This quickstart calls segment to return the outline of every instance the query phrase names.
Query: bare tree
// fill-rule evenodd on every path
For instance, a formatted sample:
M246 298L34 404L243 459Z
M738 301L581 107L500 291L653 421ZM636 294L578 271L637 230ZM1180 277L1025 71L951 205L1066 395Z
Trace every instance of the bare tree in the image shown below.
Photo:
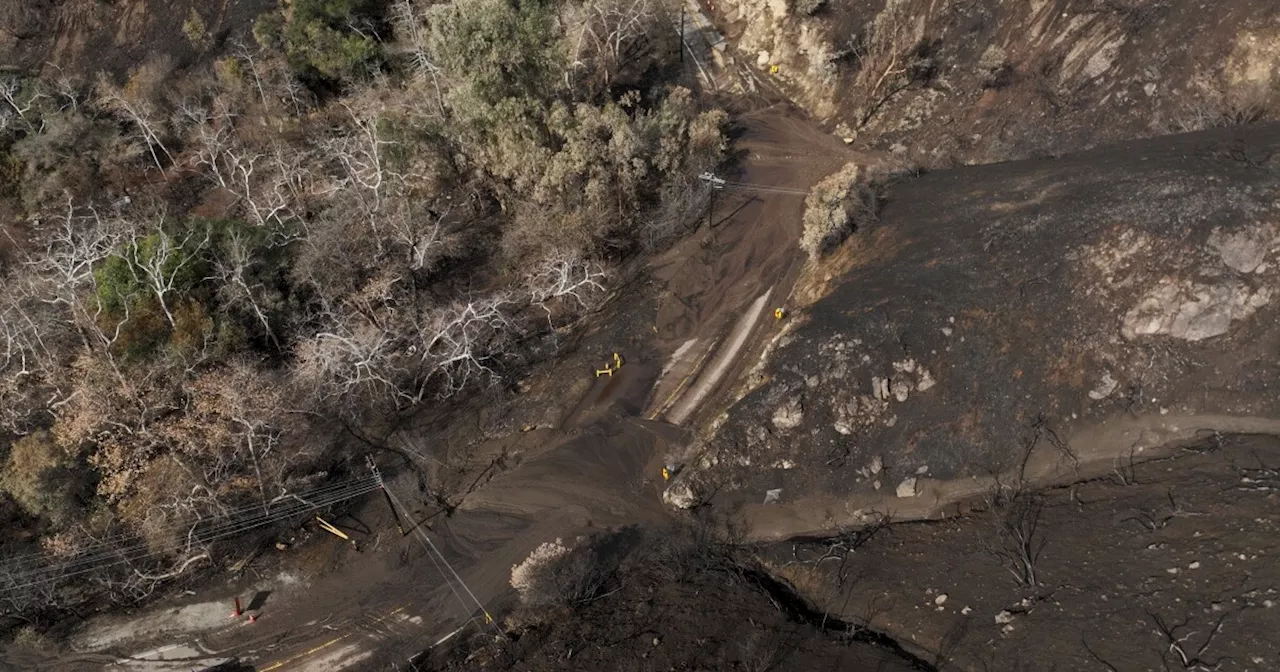
M339 169L334 177L332 193L339 194L350 201L370 227L376 256L382 257L386 252L386 239L389 220L408 217L407 204L403 202L405 182L404 177L390 170L386 161L385 151L393 142L383 137L381 111L358 109L345 105L356 132L337 136L322 142L323 152L333 160ZM398 197L387 202L391 195Z
M257 55L243 41L237 40L233 44L233 54L238 61L243 64L253 80L255 89L264 108L270 107L264 84L264 78L260 68Z
M207 454L222 455L231 452L234 463L225 468L236 471L244 470L241 449L247 454L260 497L265 506L268 500L268 486L274 491L283 475L278 471L269 484L264 477L263 466L274 462L290 462L280 451L281 431L278 422L284 395L281 387L260 371L244 362L236 362L226 368L204 375L190 387L196 398L197 410L211 420L221 420L227 424L232 451L226 451L226 446L214 446ZM227 483L226 479L212 483Z
M752 633L740 646L741 652L741 661L743 668L749 672L768 672L776 667L783 659L785 655L778 633L757 631Z
M302 199L304 172L296 161L288 160L295 154L277 142L269 151L257 151L249 148L237 138L233 115L219 100L215 100L213 111L206 111L201 107L187 111L201 120L195 125L194 138L197 164L206 168L212 178L219 186L235 195L257 225L282 230L285 220L291 216L292 205Z
M203 239L197 239L198 231L189 231L179 241L165 232L157 225L153 232L144 238L136 236L128 242L120 253L137 280L144 284L157 300L170 325L176 324L168 297L178 289L178 281L197 259L197 253L209 242L209 233L207 229L203 232Z
M507 338L515 331L515 324L505 311L515 303L510 294L499 292L475 299L458 301L448 306L430 311L419 324L417 334L422 368L419 380L422 384L435 375L443 377L440 394L446 396L459 390L475 377L495 374L490 364L498 355Z
M194 129L193 143L196 154L196 164L207 168L215 182L224 189L231 189L234 183L239 161L238 155L233 149L236 145L234 124L229 110L219 101L215 101L212 110L194 101L184 101L181 111Z
M1154 612L1147 612L1154 626L1154 633L1168 647L1161 651L1161 662L1166 670L1179 669L1201 672L1213 672L1219 669L1230 657L1210 659L1207 653L1216 636L1221 633L1225 622L1236 611L1224 611L1203 635L1200 643L1197 647L1192 641L1201 633L1190 629L1191 618L1189 617L1178 623L1167 622ZM1181 667L1172 667L1170 662Z
M165 156L169 163L173 164L173 157L162 139L163 128L160 124L160 116L154 105L145 96L131 95L124 89L116 85L104 75L100 77L96 88L99 101L108 109L124 115L137 127L157 168L163 171L163 165L156 150Z
M254 281L250 285L250 272L260 261L253 255L251 247L244 234L236 230L231 230L226 241L221 247L221 254L214 260L214 276L218 281L220 295L225 305L246 308L261 325L265 333L275 345L279 345L266 311L259 297L266 291L261 282Z
M428 36L425 29L423 11L414 0L396 0L391 7L391 14L400 40L407 48L414 71L420 76L430 76L436 95L439 114L445 114L445 103L440 80L441 69L434 63L428 49Z
M561 249L550 252L534 269L526 279L526 284L533 303L541 307L546 313L550 325L555 304L572 303L583 309L589 308L596 295L604 291L603 281L606 275L602 267L584 259L578 251Z
M986 542L987 550L998 558L1019 584L1027 586L1038 586L1037 564L1047 540L1040 527L1044 499L1039 495L1025 490L1019 487L1010 494L999 492L988 500L995 525L994 540Z
M582 70L595 77L594 87L601 89L609 87L617 75L628 67L643 62L640 56L646 44L662 31L661 22L663 18L660 5L656 0L590 0L580 6L581 17L566 23L571 26L570 49L570 68L565 74L566 84L574 70Z
M236 183L236 191L254 219L261 226L282 223L282 214L288 211L289 205L285 192L289 182L287 176L278 171L263 178L258 162L264 158L262 154L252 153L242 149L229 149L226 154L234 161L235 169L234 176ZM277 156L277 167L280 162Z
M5 277L0 292L0 426L19 433L25 433L30 416L44 406L36 397L34 390L41 386L58 383L58 378L54 374L62 344L53 332L57 326L52 315L57 309L50 305L34 300L19 278Z
M26 264L51 281L51 301L69 304L74 301L79 290L91 283L94 267L113 253L129 231L129 225L118 218L103 218L94 207L78 208L69 196L65 208L59 216L44 218L37 225L36 229L45 246L41 253L27 256Z
M359 315L328 310L322 317L328 324L326 328L297 345L299 376L314 385L321 398L331 398L370 388L386 390L397 396L401 393L395 362L396 343L388 331Z
M446 223L451 210L447 207L440 212L427 207L424 213L413 207L409 199L397 199L385 214L391 237L403 250L405 266L410 270L429 272L434 270L440 261L453 254L459 249L459 237Z
M95 322L91 302L83 302L83 292L94 284L93 267L110 255L123 237L125 223L113 218L102 218L94 208L78 208L69 199L64 210L36 220L34 238L43 242L42 248L20 247L24 258L3 279L3 288L0 292L0 398L4 398L3 421L10 428L19 428L34 411L43 410L55 412L67 399L65 390L73 386L74 378L56 373L69 361L78 327L84 345L91 345L100 340L91 335L103 326Z
M375 200L374 207L375 211L385 187L392 175L385 164L384 148L395 143L382 136L381 121L379 112L359 113L348 105L344 104L353 122L355 134L336 136L325 144L344 170L347 181L352 185L368 191Z
M0 99L5 105L0 108L4 113L0 114L0 133L20 124L27 133L38 133L43 129L44 123L36 109L38 101L49 97L38 88L26 83L17 77L0 78Z

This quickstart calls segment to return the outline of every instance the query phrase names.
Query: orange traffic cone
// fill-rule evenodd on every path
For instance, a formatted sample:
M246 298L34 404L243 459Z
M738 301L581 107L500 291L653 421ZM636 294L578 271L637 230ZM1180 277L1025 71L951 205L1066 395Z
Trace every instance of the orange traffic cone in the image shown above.
M231 618L236 618L242 615L242 610L240 600L238 596L234 598L234 607L233 611L230 615Z

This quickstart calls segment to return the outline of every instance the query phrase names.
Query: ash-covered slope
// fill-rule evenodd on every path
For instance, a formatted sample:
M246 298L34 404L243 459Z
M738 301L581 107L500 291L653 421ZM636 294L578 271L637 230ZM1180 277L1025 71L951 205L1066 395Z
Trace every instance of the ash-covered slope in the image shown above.
M990 486L993 473L1050 479L1102 469L1173 440L1215 430L1272 432L1280 415L1277 352L1280 347L1280 125L1267 125L1142 141L1057 159L1007 163L928 174L890 186L879 223L855 236L825 264L844 271L772 349L761 384L735 404L687 477L727 499L744 501L761 538L822 531L877 512L919 517ZM782 488L777 502L762 507L768 489Z

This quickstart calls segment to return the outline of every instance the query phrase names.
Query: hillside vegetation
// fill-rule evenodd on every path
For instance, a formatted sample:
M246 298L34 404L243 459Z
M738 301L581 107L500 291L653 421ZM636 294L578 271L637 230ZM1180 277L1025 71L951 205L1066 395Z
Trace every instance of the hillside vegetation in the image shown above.
M679 74L667 17L657 0L382 2L371 0L297 0L255 22L252 44L222 43L202 66L180 70L161 57L139 64L126 81L18 78L0 81L0 276L0 490L24 544L64 558L96 539L180 549L96 578L116 596L140 596L152 587L142 564L180 567L199 552L173 524L312 486L351 458L336 446L334 421L358 426L495 381L528 358L529 345L601 297L619 260L665 243L696 200L695 175L723 159L725 113L701 107L691 90L670 84ZM70 597L10 591L11 607L60 606ZM212 39L194 11L183 30L203 46Z

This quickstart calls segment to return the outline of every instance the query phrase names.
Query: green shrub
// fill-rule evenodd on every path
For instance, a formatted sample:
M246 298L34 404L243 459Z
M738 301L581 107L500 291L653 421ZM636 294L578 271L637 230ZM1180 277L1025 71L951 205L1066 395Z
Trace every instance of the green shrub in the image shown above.
M203 49L209 46L211 36L210 35L206 23L196 10L192 8L182 25L182 31L192 45L198 49Z
M270 51L283 51L284 47L283 36L286 21L283 14L278 12L269 12L261 15L253 22L252 33L259 46Z
M345 32L317 22L291 24L286 34L286 52L294 69L303 73L313 71L328 80L346 80L357 79L371 70L376 62L379 52L377 44L371 37Z
M167 247L176 246L159 265L159 274L166 279L172 277L173 292L177 295L189 290L202 279L204 268L200 260L191 258L198 252L180 246L173 238L162 232L155 232L123 247L103 261L94 272L97 289L96 297L99 306L113 317L123 318L127 307L132 307L147 300L152 294L144 268L150 266L155 259L155 255L164 253Z
M809 16L816 13L825 6L827 0L795 0L794 5L794 12L802 16Z
M294 0L288 10L261 16L254 22L253 33L256 41L264 48L284 52L291 68L304 79L338 82L362 78L376 69L381 57L381 51L372 29L376 23L379 3L369 0ZM357 30L352 26L367 25L370 30Z
M32 626L28 625L18 628L14 634L10 644L16 650L22 650L42 652L48 652L54 650L55 646L52 640Z
M554 5L540 0L455 0L431 8L428 19L431 30L428 47L442 69L465 82L465 88L483 104L493 106L508 98L548 99L558 85L558 78L564 67Z

